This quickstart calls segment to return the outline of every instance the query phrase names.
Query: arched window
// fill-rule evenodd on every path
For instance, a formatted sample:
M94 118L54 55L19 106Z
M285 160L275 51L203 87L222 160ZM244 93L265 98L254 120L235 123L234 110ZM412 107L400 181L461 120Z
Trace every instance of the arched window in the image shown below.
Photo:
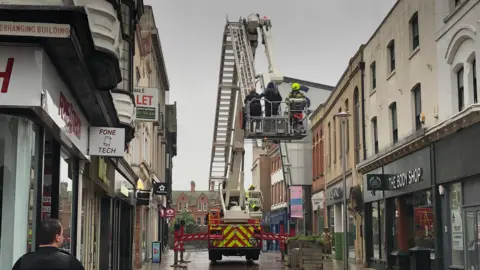
M201 226L202 224L202 218L201 217L197 217L197 225Z
M355 152L355 156L356 162L360 162L360 118L360 109L359 94L358 87L355 87L354 92L354 98L353 96L354 102L354 116L353 114L354 120L354 131L355 135L354 136Z

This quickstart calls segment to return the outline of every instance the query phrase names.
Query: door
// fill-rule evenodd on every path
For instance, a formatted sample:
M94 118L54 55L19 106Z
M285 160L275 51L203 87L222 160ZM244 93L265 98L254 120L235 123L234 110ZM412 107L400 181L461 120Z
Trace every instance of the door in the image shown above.
M464 243L466 246L465 250L467 251L465 256L466 258L466 270L480 270L480 222L480 207L476 207L474 208L465 208L463 212L464 219L465 233L464 235L465 239Z
M99 199L94 191L93 182L89 180L85 180L82 192L82 196L83 212L82 216L83 224L82 250L82 254L81 258L85 268L85 270L98 270L98 259L99 254L98 250L99 240L99 230L100 206Z

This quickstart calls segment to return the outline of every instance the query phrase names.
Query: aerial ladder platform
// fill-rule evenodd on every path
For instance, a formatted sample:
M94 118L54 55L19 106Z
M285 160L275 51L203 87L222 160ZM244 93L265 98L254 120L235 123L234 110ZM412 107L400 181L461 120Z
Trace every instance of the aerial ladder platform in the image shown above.
M268 82L273 82L277 85L283 84L283 77L275 67L272 49L271 22L268 17L262 17L257 14L253 14L246 18L241 18L237 21L227 21L223 34L216 108L215 113L209 182L209 186L217 186L221 204L216 208L210 210L208 219L208 232L204 233L185 235L182 230L182 236L178 236L175 246L180 249L184 241L204 239L208 241L210 261L214 262L221 260L222 256L246 256L247 260L258 260L263 240L278 240L282 242L292 234L284 231L278 234L262 232L260 221L263 217L262 196L260 189L245 190L244 185L245 148L245 140L270 141L291 141L300 140L307 136L307 121L305 111L297 112L292 111L292 104L296 102L305 102L305 100L292 99L288 101L278 101L279 113L274 115L250 116L249 110L250 104L245 104L245 99L251 90L261 92ZM259 35L265 48L265 53L268 63L268 72L258 75L255 71L255 53L260 41ZM303 119L295 122L298 127L299 122L302 129L294 128L293 113L303 115ZM262 106L271 101L261 99Z

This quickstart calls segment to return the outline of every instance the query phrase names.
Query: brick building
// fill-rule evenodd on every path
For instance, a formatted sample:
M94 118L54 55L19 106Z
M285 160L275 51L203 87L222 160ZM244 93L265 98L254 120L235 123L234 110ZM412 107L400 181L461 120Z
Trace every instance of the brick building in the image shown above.
M325 193L325 181L324 177L325 167L324 159L325 161L324 152L324 146L323 127L320 122L315 122L316 119L311 119L313 123L312 132L312 202L312 208L313 212L312 225L312 232L315 234L320 234L325 226L325 199L324 201ZM323 106L319 106L320 110L322 110Z
M205 222L205 217L211 207L216 204L220 204L218 193L218 191L197 191L195 188L195 182L191 180L190 186L190 190L180 191L172 191L172 205L176 210L176 216L180 214L184 209L191 213L197 224L201 227L208 225Z

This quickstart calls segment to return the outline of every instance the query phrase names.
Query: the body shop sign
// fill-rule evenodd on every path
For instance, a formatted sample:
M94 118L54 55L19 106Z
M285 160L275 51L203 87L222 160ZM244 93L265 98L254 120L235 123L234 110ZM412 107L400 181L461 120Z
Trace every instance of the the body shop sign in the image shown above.
M139 121L155 122L158 121L158 117L159 113L158 111L159 95L159 91L157 88L135 87L134 92L136 108L136 120Z

